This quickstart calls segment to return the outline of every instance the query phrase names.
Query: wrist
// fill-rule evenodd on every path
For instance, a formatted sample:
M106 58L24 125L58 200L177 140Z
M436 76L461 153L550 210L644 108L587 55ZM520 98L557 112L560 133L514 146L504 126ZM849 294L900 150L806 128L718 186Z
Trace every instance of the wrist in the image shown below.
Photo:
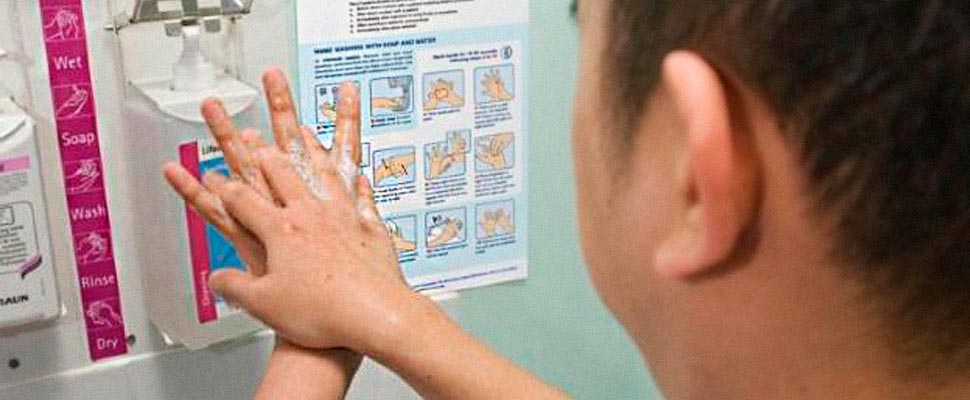
M353 375L359 367L363 359L363 355L352 350L346 349L331 349L325 350L309 349L301 347L278 336L274 351L274 356L291 360L307 360L304 362L323 362L339 368L351 375Z
M435 302L424 295L409 290L401 294L400 307L394 312L389 314L376 326L380 327L373 330L374 334L362 345L361 352L367 356L384 364L401 358L402 353L413 351L422 337L446 323L450 323L450 319L438 306Z

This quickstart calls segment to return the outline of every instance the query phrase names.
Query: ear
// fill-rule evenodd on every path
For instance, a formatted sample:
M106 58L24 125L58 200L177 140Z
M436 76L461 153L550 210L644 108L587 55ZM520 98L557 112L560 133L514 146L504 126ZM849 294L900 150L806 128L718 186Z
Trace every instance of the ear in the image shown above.
M743 233L754 221L756 210L756 187L757 165L753 159L750 139L739 124L732 124L732 118L744 117L732 114L732 108L728 98L728 88L722 78L706 60L693 52L679 51L667 55L662 68L662 83L666 88L684 130L686 143L685 168L678 181L678 195L683 203L683 215L676 216L673 227L656 251L654 264L658 272L673 279L693 278L712 271L730 258L738 250Z

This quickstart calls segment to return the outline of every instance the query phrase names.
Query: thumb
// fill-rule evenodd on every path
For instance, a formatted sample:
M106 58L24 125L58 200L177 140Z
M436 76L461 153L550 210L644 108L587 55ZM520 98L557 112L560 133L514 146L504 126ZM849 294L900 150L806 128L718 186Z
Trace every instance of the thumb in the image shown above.
M258 281L256 277L248 273L233 269L226 269L213 273L210 277L208 283L211 290L223 298L229 303L241 307L258 319L258 307L260 303L255 293Z

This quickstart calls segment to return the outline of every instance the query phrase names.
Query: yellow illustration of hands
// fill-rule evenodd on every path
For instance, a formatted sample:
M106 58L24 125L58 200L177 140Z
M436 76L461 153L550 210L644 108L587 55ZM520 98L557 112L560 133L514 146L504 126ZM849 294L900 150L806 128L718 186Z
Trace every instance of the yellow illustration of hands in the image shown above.
M464 163L466 158L467 142L464 137L457 133L450 136L448 141L447 152L443 152L440 145L434 146L428 154L429 160L429 169L428 174L429 178L433 179L442 175L452 166Z
M507 89L499 71L497 70L493 70L486 74L483 79L482 84L484 88L484 94L489 97L493 101L510 101L514 99L514 95Z
M511 215L503 209L499 209L494 211L486 211L480 223L487 237L491 237L495 236L500 232L507 234L511 234L514 233L514 224Z
M440 232L436 235L429 238L428 247L433 248L449 243L459 237L462 227L461 221L456 219L448 219L445 223Z
M399 98L378 97L373 99L372 100L372 108L374 109L397 110L401 108L404 102Z
M413 167L415 162L415 154L409 153L388 158L381 160L381 164L376 167L374 175L375 185L379 185L385 180L395 178L400 178L409 175L409 171L413 171Z
M415 242L407 239L403 235L396 223L391 222L387 222L386 225L391 236L394 246L399 253L402 252L413 251L417 249Z
M327 119L331 121L336 121L337 114L337 110L333 103L325 102L321 104L320 109L323 116Z
M426 111L437 109L440 105L445 104L458 108L462 107L464 104L464 98L462 97L455 91L453 82L447 81L442 79L438 79L434 83L427 96L424 107Z
M476 155L476 159L494 169L507 169L510 165L510 160L507 160L505 153L506 149L513 144L514 137L513 133L505 133L489 137L487 144L479 143Z

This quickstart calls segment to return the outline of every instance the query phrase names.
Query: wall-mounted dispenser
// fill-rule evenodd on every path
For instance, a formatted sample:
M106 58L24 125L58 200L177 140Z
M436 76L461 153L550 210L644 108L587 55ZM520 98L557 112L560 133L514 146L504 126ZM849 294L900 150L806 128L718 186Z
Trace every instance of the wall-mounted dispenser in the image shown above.
M38 150L37 136L33 119L20 108L12 99L0 97L0 330L55 318L61 313L54 273L53 264Z
M137 229L138 248L150 319L170 341L195 349L256 332L264 327L241 311L233 309L207 289L207 278L213 271L224 268L245 268L230 244L173 193L161 177L161 167L167 161L180 161L191 171L200 175L211 170L224 171L226 167L217 146L213 146L199 111L202 102L209 97L220 98L239 126L250 126L257 122L256 107L258 92L234 75L241 61L239 39L233 28L249 12L251 1L137 0L131 14L119 14L108 28L118 35L120 57L141 60L156 54L153 50L159 42L181 41L181 56L153 62L170 64L169 70L123 63L122 75L128 85L125 113L132 142L132 165L143 166L133 176L136 201L142 206ZM206 48L206 44L217 49L215 57Z
M30 61L24 54L17 24L17 10L13 2L4 2L1 18L9 19L0 32L0 131L0 331L56 318L62 313L54 273L54 263L50 239L35 120L17 102L29 103L29 89L25 69Z

